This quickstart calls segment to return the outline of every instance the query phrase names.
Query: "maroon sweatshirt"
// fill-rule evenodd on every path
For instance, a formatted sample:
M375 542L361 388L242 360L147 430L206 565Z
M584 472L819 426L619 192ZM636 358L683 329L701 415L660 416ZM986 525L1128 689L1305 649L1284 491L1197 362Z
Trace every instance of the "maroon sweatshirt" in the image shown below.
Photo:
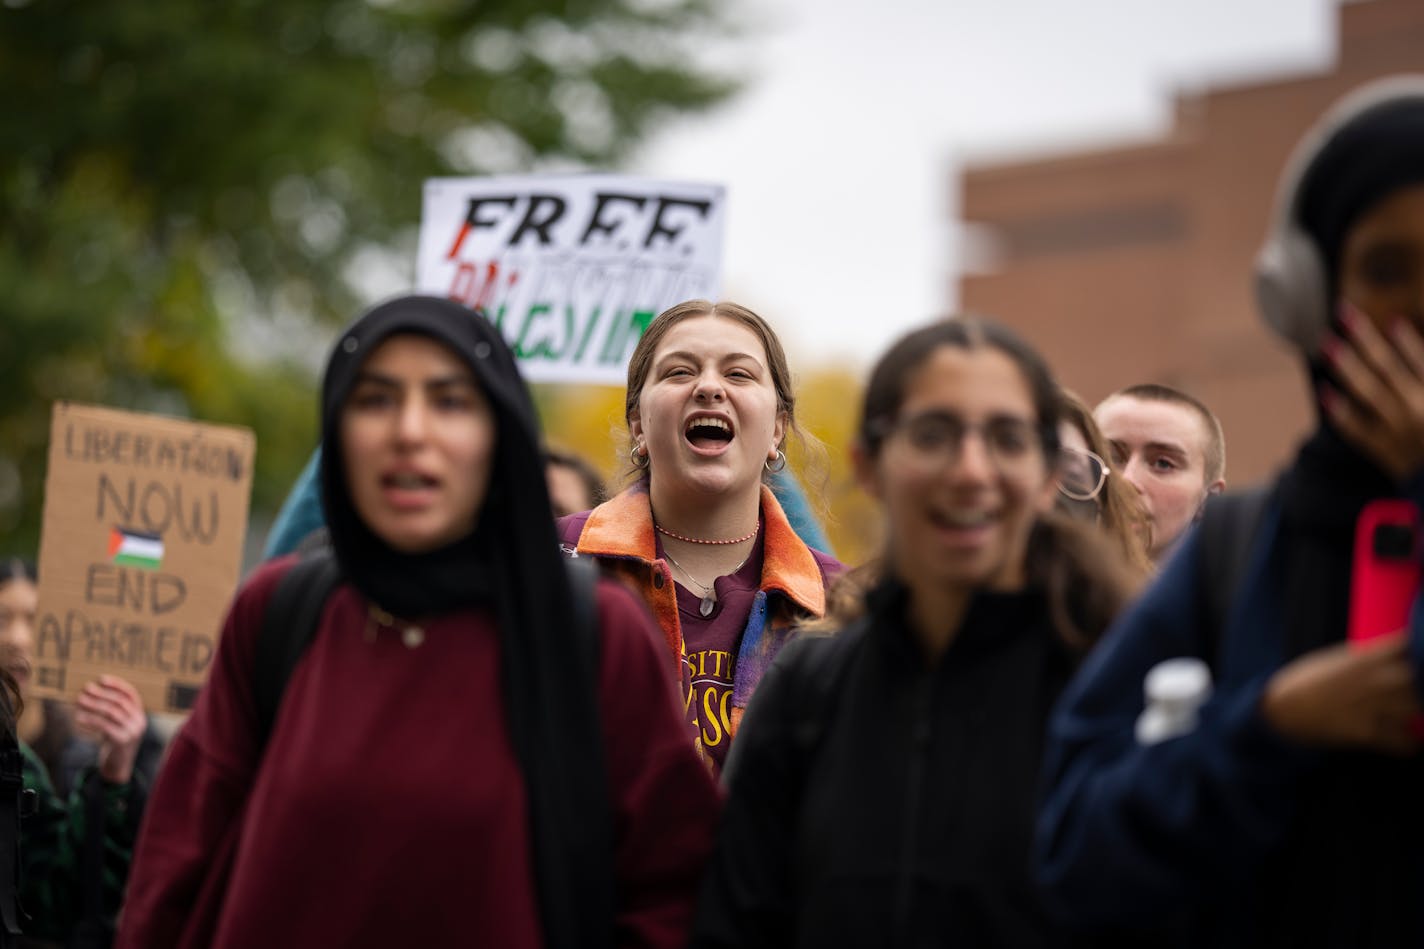
M411 648L396 629L368 627L366 600L345 584L328 600L317 635L291 678L265 756L258 744L253 688L255 647L265 607L291 557L263 566L239 592L229 614L208 684L174 744L154 789L136 851L118 947L370 946L471 944L531 949L542 945L523 778L505 727L496 629L489 611L466 610L420 621L424 641ZM719 807L718 792L686 737L678 698L667 681L661 636L641 603L615 583L599 582L597 594L601 630L600 710L615 835L616 945L671 947L683 945Z

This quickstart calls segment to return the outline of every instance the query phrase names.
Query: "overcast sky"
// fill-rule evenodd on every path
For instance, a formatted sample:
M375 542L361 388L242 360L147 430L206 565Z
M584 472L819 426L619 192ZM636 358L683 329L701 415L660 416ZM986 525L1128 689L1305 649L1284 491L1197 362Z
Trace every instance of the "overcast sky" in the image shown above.
M738 17L750 27L736 54L750 69L748 90L718 112L679 122L652 140L629 170L660 177L723 182L730 188L723 296L745 303L774 321L798 365L837 360L862 367L902 329L948 311L957 251L956 168L967 160L1026 156L1077 147L1141 140L1169 128L1173 93L1327 66L1334 54L1336 5L1328 0L809 0L740 0Z

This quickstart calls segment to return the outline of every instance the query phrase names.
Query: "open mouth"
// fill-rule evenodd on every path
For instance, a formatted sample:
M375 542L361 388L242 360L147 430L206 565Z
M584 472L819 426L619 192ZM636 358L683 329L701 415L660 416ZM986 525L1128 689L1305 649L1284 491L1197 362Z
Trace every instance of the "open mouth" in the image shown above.
M436 479L414 472L401 472L385 475L382 479L382 486L399 490L422 490L437 487Z
M721 418L704 416L690 419L685 428L685 438L693 447L704 450L713 450L729 444L735 438L731 423Z
M953 510L933 509L928 512L927 518L935 527L950 531L970 531L985 528L997 520L993 512L982 510Z

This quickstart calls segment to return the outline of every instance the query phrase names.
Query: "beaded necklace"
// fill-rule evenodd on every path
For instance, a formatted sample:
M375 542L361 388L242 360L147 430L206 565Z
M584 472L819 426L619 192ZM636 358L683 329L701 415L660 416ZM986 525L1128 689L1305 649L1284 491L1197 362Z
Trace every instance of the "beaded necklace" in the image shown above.
M703 545L733 545L750 540L756 537L760 528L760 520L751 532L744 536L732 539L718 540L713 540L694 538L677 533L655 523L655 529L661 534L684 542Z

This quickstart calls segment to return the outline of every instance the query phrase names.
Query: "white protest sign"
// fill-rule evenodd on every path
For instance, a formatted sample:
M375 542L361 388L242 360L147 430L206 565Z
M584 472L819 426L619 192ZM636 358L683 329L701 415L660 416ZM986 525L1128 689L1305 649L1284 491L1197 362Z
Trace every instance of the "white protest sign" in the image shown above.
M483 310L513 348L529 381L624 384L627 359L652 318L676 302L699 297L715 299L718 293L725 214L725 188L714 185L669 182L607 174L436 179L425 182L416 290L453 299Z

